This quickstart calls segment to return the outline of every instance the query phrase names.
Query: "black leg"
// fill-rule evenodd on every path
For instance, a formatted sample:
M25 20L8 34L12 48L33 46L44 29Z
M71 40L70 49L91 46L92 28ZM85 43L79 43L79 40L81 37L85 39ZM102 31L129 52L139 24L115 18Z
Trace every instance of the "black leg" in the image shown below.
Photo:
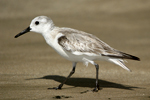
M64 83L66 83L66 82L75 72L76 64L78 63L75 62L74 61L72 70L68 76L58 87L54 87L54 89L57 89L55 90L60 89L61 89Z
M96 86L93 90L93 92L98 92L98 90L100 90L99 86L98 77L99 69L99 65L97 64L95 64L96 70Z

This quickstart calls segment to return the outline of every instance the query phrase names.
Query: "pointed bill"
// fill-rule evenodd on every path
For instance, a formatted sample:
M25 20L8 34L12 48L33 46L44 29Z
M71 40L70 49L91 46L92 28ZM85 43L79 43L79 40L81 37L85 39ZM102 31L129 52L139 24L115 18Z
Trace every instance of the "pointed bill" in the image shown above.
M30 31L31 29L32 28L28 27L26 29L16 35L15 38L16 38Z

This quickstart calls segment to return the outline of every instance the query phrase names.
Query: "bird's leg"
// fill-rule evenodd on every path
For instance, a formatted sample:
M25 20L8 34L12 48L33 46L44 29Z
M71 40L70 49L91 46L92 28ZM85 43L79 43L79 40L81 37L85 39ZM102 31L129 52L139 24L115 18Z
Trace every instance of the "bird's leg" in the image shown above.
M66 82L75 72L76 64L78 63L75 62L74 61L72 70L68 76L58 87L54 87L54 89L57 89L55 90L60 89L61 89L64 83L66 83Z
M99 69L99 65L97 64L95 64L96 70L96 86L93 90L93 92L98 92L98 90L100 90L99 86L98 77Z

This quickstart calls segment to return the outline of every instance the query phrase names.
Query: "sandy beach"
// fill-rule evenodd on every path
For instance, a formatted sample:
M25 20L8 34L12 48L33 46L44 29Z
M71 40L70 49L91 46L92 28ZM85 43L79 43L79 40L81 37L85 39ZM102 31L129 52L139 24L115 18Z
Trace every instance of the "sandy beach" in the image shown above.
M111 1L99 0L79 0L73 1L65 0L61 1L51 0L25 0L0 0L0 70L0 100L54 100L58 99L69 100L135 100L150 100L150 30L150 0L115 0ZM75 74L71 77L63 87L62 90L55 90L51 88L58 86L66 77L72 69L72 62L66 60L59 55L48 45L46 43L43 37L39 34L31 32L24 35L16 39L14 36L29 26L30 23L33 18L40 15L44 15L48 16L52 19L56 26L63 27L68 27L84 31L95 35L112 47L119 50L139 57L142 61L127 60L126 66L133 71L129 72L114 64L102 61L96 61L99 65L99 81L101 90L95 93L89 91L95 87L95 78L96 72L95 67L91 64L87 67L81 63L77 64L76 70Z

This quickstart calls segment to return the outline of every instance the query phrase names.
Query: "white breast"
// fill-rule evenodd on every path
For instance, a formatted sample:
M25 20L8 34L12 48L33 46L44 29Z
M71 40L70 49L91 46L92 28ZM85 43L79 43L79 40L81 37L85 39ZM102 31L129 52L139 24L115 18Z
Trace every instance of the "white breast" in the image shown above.
M87 59L91 61L98 60L99 59L100 61L101 57L100 55L96 55L92 53L88 54L90 53L85 53L71 52L64 50L62 46L58 44L58 38L59 38L64 35L60 33L58 33L54 35L52 34L57 32L55 31L56 32L52 32L49 34L45 34L43 35L47 43L48 44L59 54L66 59L73 62L84 62L84 63L88 61L84 59Z

